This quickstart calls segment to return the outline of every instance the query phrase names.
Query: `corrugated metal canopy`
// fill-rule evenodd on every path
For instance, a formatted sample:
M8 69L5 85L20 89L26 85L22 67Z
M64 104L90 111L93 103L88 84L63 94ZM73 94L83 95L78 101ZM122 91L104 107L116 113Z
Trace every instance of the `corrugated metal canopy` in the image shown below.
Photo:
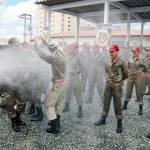
M37 0L37 2L35 3L40 4L44 4L50 6L58 5L63 4L70 3L71 2L84 1L82 0Z
M94 5L91 5L79 7L72 8L66 9L65 10L77 13L91 12L96 11L103 11L104 9L104 4L98 4ZM117 9L117 7L110 5L110 10Z
M150 0L130 0L126 1L122 1L121 3L127 6L128 7L132 8L133 7L137 7L150 6Z
M101 1L99 0L98 2L100 3L95 3L96 0L52 0L39 0L35 3L38 4L42 4L50 7L48 8L54 11L57 11L61 12L62 10L68 13L68 15L70 11L70 15L72 13L76 14L85 19L93 20L98 23L102 23L104 19L103 18L102 16L104 15L104 0ZM130 12L131 14L131 21L137 22L141 21L146 22L150 22L150 0L110 0L110 23L113 23L119 20L121 22L127 22L127 13ZM89 15L93 12L97 12L93 15ZM84 5L84 2L88 4L86 5ZM82 3L82 5L76 5L79 4ZM61 8L62 4L64 6ZM57 10L56 8L57 6Z

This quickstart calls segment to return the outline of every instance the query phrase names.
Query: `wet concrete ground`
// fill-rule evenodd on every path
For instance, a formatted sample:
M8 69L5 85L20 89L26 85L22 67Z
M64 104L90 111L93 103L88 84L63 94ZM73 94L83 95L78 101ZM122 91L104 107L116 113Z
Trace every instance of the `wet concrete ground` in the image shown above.
M100 100L98 94L95 94L94 98L93 103L89 104L84 103L83 112L84 114L82 119L77 119L77 106L76 101L77 100L73 99L70 106L71 110L67 113L63 113L61 120L61 133L57 135L49 134L45 132L47 120L45 116L44 121L40 122L29 122L30 117L28 116L26 112L22 115L22 119L27 123L27 127L22 127L20 133L16 133L11 130L11 123L7 116L6 112L3 110L1 110L0 115L0 150L150 150L150 139L147 139L146 136L150 131L150 96L148 100L148 96L144 98L144 112L143 116L138 116L138 106L135 101L135 98L132 99L128 106L128 110L124 112L123 129L123 133L119 134L116 133L116 129L117 121L116 121L113 109L113 102L111 105L111 109L109 115L107 119L107 124L103 126L98 127L94 126L94 122L100 118L100 114L103 108L100 105ZM86 96L84 96L84 101L86 100Z

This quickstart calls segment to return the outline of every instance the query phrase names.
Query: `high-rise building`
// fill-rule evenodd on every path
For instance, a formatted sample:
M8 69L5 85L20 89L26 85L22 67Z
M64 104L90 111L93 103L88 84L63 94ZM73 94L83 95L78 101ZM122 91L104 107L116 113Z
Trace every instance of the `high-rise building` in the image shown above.
M75 31L76 29L76 18L77 17L66 14L64 14L57 12L51 12L51 34L56 33L70 31ZM48 12L41 9L39 4L38 6L37 4L37 26L36 35L39 36L48 36L49 32L48 16ZM96 25L86 20L82 19L80 19L80 29L83 30L90 30L90 28L94 28L95 26Z

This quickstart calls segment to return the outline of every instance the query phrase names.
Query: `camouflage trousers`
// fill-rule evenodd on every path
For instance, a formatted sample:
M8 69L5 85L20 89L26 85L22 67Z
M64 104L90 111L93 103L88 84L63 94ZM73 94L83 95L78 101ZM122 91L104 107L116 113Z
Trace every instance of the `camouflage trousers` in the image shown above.
M85 90L86 85L88 80L89 73L89 69L88 68L84 68L83 70L82 68L81 76L81 80L82 92L86 91Z
M33 87L31 94L29 99L31 103L38 107L41 107L41 96L43 92L41 87L40 84L34 84Z
M106 82L105 87L104 93L103 106L102 116L105 117L107 117L110 109L111 99L113 98L114 111L117 119L118 119L118 120L123 118L122 110L121 106L122 108L122 99L121 101L122 95L122 83L113 84L111 83Z
M126 96L126 98L125 100L127 101L130 101L132 94L134 86L135 85L136 94L137 100L136 101L138 105L143 105L143 77L141 76L129 76L127 80Z
M99 96L101 100L101 103L103 101L104 89L104 83L103 74L97 74L91 73L89 79L89 89L88 87L89 100L92 100L92 98L94 94L94 90L95 86L96 86Z
M9 118L14 118L16 116L16 112L21 114L24 111L27 99L26 100L26 95L23 89L19 88L15 88L13 89L8 89L2 93L2 105L6 107L6 110ZM16 109L14 108L15 104L17 106Z
M77 102L78 107L79 106L82 106L83 105L83 101L81 93L81 84L80 79L78 75L71 75L67 78L65 86L66 102L69 103L70 103L72 98L73 92L74 92Z
M57 116L55 115L61 115L62 113L62 101L64 94L63 96L64 92L64 83L57 83L53 84L51 89L47 96L45 101L44 103L46 114L48 118L48 120L52 120L56 119Z
M146 74L144 75L143 76L143 96L145 94L147 86L148 86L149 93L150 91L150 74Z

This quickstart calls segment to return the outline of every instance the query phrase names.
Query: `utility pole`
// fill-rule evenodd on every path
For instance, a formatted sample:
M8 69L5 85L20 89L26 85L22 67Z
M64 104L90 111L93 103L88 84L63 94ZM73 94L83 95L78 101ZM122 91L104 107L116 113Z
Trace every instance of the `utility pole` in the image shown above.
M24 41L26 41L26 37L27 33L26 33L27 19L31 20L30 21L30 24L28 29L30 33L30 42L32 38L32 15L28 14L22 14L18 17L24 19Z

